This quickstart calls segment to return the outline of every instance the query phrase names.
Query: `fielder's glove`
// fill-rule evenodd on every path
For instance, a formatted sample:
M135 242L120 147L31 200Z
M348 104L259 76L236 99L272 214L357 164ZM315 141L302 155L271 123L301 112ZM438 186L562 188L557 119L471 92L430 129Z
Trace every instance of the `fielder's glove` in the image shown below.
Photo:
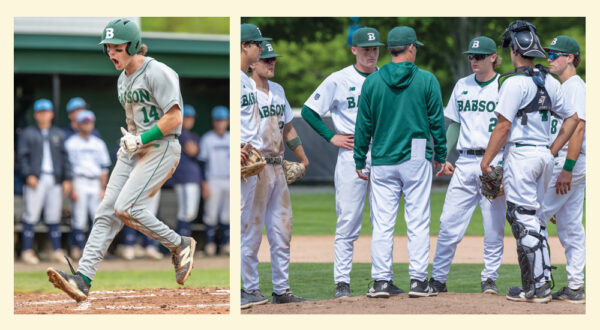
M503 166L491 166L492 171L480 176L481 184L481 192L487 199L492 200L500 196L504 195L502 180L503 176Z
M282 164L283 168L286 178L287 184L290 184L301 178L305 175L306 170L305 166L301 163L284 160Z
M243 148L249 153L249 157L247 161L241 166L241 178L245 180L248 177L256 175L263 169L266 164L266 162L264 158L257 149L254 148L250 143L246 143Z
M137 136L130 133L122 127L121 126L121 131L123 135L123 136L120 141L120 145L121 149L127 153L132 153L134 152L142 145L141 136L137 135Z

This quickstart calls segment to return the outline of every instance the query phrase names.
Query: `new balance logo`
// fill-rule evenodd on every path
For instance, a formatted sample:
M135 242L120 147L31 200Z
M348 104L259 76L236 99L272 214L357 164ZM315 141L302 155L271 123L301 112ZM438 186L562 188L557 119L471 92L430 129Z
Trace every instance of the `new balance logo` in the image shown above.
M190 254L190 245L183 250L179 254L181 262L180 262L179 266L181 267L187 264L191 261Z

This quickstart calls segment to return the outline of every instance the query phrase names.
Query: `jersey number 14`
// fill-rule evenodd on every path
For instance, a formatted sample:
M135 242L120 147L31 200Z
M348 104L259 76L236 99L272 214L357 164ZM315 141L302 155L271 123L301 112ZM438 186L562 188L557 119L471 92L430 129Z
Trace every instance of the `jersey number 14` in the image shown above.
M149 121L149 116L153 118L155 120L159 120L159 115L155 106L151 106L149 113L147 113L147 111L145 107L142 107L141 111L143 112L144 118L144 123L148 123L150 120Z

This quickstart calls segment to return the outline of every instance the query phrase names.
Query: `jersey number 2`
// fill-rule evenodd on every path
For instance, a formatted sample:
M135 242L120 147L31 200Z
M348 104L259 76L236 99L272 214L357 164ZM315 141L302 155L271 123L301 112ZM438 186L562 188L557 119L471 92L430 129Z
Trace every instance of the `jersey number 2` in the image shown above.
M144 123L148 123L150 120L149 121L149 116L153 118L155 120L159 120L159 116L155 106L151 106L150 111L149 113L146 112L146 108L144 107L140 110L143 112L144 118Z
M497 118L490 118L490 124L488 128L489 133L490 132L494 132L493 131L497 123Z

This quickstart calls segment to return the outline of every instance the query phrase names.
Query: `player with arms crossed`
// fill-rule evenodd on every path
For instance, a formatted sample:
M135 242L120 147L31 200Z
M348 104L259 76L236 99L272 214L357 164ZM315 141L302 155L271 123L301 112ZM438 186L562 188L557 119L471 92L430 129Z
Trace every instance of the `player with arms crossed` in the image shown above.
M334 298L350 297L351 293L350 286L350 274L352 266L354 243L358 238L360 233L365 201L369 185L368 180L362 180L356 176L355 171L352 149L354 145L354 137L359 98L363 82L367 76L377 70L377 62L379 54L379 47L385 45L380 42L379 33L375 28L364 27L355 31L352 36L352 46L351 50L356 59L356 63L333 73L322 82L305 103L301 112L302 116L315 131L333 145L339 148L334 177L334 182L336 193L336 204L337 222L334 243L334 281L336 285ZM335 133L330 130L321 119L327 112L331 112ZM404 292L392 284L394 294ZM370 167L370 154L367 154L367 167Z
M482 292L497 294L498 289L495 283L498 277L498 270L502 262L504 234L504 220L505 200L504 196L489 200L481 194L480 170L479 165L491 133L497 121L494 111L498 100L498 74L494 70L500 63L500 58L496 55L496 43L488 37L480 36L471 40L468 50L464 52L469 58L474 73L459 80L456 84L444 113L451 122L446 133L448 151L456 146L460 155L456 163L456 167L447 190L443 209L440 219L440 227L430 282L430 286L437 292L447 292L446 281L457 246L463 237L478 203L482 212L484 232L484 268L481 273ZM501 167L502 155L497 155L492 164ZM452 174L452 167L449 165L445 174Z
M550 72L557 75L562 84L561 89L566 102L574 105L575 109L580 120L575 131L566 145L559 152L555 158L552 179L544 197L540 218L544 224L556 214L555 224L559 238L564 248L567 259L566 269L568 285L553 294L552 299L566 300L573 303L585 303L584 282L585 252L585 230L582 223L583 209L585 193L585 149L585 104L586 98L585 83L576 72L576 68L581 61L579 45L576 40L568 36L562 35L553 39L552 43L547 47ZM556 138L562 123L562 118L552 117L550 128L551 140Z
M103 39L100 43L117 70L122 70L118 80L118 98L126 114L127 131L121 127L123 135L117 161L109 180L104 197L97 211L93 226L79 263L78 271L71 275L49 267L47 271L50 282L76 300L81 301L86 299L99 264L104 257L109 246L124 224L135 229L156 240L171 251L177 283L183 284L191 273L196 243L194 239L179 235L158 219L147 209L150 200L173 173L179 162L181 150L177 137L181 133L183 100L180 92L178 75L166 65L146 56L147 48L142 42L139 29L135 23L126 19L117 19L108 23L103 32Z
M516 240L518 260L521 272L522 287L509 287L507 298L512 301L547 303L552 299L550 286L551 270L547 241L547 232L539 216L542 201L552 175L553 155L559 151L570 137L579 121L576 113L570 105L565 103L560 87L560 83L549 74L546 68L540 65L534 67L534 57L545 58L535 27L530 22L517 20L511 23L503 34L502 48L510 48L510 56L515 70L502 76L509 75L506 79L501 81L498 105L495 112L498 117L498 122L492 133L480 166L484 176L491 172L490 164L505 144L503 182L507 205L506 217ZM554 142L550 145L550 112L565 119L560 131Z

